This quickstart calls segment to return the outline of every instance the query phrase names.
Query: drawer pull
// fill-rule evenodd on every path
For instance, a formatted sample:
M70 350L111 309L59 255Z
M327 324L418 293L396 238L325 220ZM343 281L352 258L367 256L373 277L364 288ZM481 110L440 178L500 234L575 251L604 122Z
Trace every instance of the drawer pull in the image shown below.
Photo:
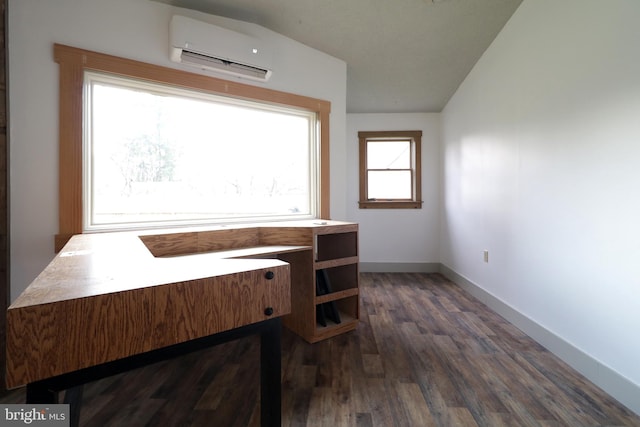
M272 307L268 307L264 310L264 314L267 316L272 316L274 311Z
M265 274L265 278L268 280L272 280L274 277L274 273L271 271L267 271Z

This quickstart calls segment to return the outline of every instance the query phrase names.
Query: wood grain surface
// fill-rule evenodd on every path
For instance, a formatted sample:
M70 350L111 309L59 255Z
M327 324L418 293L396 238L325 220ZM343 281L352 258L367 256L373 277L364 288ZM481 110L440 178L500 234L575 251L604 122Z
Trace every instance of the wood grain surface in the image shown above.
M186 256L167 258L154 258L135 235L125 234L76 235L65 248L14 303L7 312L7 384L9 388L53 376L219 332L266 319L265 308L273 307L273 316L281 316L291 311L289 265L279 260L267 259L249 259L235 260ZM275 272L272 281L264 278L267 271Z
M12 304L7 312L7 386L11 388L42 379L264 320L266 307L273 307L273 317L290 314L284 323L298 333L313 337L315 325L313 267L313 236L320 232L357 230L357 224L323 220L265 224L174 230L151 230L140 232L82 234L73 236L49 265ZM335 328L333 333L356 328L357 304L349 309L351 321ZM270 281L264 278L266 271L273 271L276 277ZM317 339L329 337L332 331L326 329ZM295 292L291 292L291 279L295 284ZM292 314L292 300L297 307ZM357 256L348 261L357 263Z

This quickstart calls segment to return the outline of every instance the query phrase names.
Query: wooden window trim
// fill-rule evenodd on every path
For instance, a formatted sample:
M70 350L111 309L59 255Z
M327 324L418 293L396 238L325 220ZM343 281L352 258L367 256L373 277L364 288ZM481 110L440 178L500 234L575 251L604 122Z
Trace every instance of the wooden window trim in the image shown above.
M72 236L83 232L83 196L82 179L83 157L82 147L83 139L83 88L84 74L86 70L102 72L159 83L183 87L236 98L259 101L279 105L290 106L316 112L320 125L320 151L319 214L321 219L330 219L329 121L331 106L329 101L312 98L245 84L109 55L54 43L54 61L59 64L59 229L55 239L55 249L57 253Z
M360 177L359 194L359 208L364 209L421 209L423 202L421 198L421 143L422 131L358 131L359 145L359 173ZM412 169L412 199L369 200L367 193L367 142L373 140L393 140L391 139L407 140L411 140L411 145L412 151L411 155Z

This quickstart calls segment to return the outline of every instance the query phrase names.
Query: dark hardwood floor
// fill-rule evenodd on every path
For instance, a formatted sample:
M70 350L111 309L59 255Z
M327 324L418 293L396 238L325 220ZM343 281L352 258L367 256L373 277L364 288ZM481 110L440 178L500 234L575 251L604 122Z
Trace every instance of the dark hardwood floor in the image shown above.
M352 426L357 427L386 426L640 426L639 418L516 328L439 274L397 274L365 273L361 276L361 321L356 331L312 345L285 330L283 336L283 426ZM87 426L257 426L259 422L257 337L251 337L86 385L80 424ZM4 403L24 403L24 390L18 390L0 400Z

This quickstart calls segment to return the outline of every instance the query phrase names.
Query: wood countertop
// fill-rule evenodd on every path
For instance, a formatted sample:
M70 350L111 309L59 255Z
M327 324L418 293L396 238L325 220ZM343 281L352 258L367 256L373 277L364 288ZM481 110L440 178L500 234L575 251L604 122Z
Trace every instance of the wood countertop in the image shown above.
M246 259L240 260L223 258L218 252L189 254L178 256L154 257L136 233L97 233L74 236L54 259L31 284L10 306L8 310L33 305L37 305L155 286L181 282L266 268L286 264L272 259Z

